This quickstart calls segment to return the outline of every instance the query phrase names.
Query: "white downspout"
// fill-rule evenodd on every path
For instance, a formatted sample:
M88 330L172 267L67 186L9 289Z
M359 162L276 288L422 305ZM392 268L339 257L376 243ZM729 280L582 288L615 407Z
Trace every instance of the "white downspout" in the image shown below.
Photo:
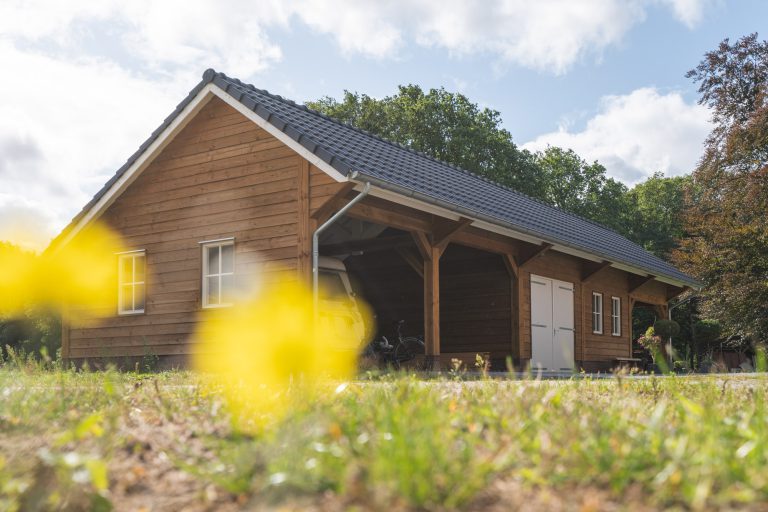
M317 316L319 301L319 237L322 232L333 224L351 208L366 196L368 195L371 187L370 183L366 182L361 192L320 226L314 231L312 239L312 281L313 303L315 314ZM353 173L351 177L353 180L357 173Z

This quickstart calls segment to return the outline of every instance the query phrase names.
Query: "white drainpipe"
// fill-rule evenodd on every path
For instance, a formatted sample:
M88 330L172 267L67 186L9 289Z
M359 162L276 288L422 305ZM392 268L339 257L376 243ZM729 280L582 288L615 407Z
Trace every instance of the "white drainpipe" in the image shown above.
M312 239L312 282L313 302L315 314L318 312L319 298L319 237L322 232L333 224L351 208L369 194L371 184L366 182L361 192L348 203L315 230ZM356 172L349 177L353 180L356 176Z

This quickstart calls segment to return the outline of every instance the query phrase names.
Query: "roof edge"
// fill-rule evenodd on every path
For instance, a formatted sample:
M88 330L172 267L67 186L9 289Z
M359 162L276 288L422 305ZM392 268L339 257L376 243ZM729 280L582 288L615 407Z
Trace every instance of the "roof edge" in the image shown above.
M482 221L553 244L557 246L566 247L584 254L590 254L598 258L637 270L638 275L652 275L646 270L605 255L599 252L589 250L555 239L477 211L459 206L406 188L388 181L358 171L355 181L368 182L377 187L429 204L452 211L463 216ZM687 281L668 274L656 273L660 276L680 285L700 289L704 286L702 284L689 276Z

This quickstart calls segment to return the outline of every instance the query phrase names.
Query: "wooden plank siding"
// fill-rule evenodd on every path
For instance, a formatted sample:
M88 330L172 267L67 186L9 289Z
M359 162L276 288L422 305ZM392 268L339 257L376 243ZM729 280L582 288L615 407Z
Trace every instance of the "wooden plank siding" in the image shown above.
M303 204L305 220L310 204L309 181L330 189L331 180L277 140L218 99L212 99L143 172L101 218L123 236L129 248L147 250L147 288L145 314L124 316L106 314L96 325L72 325L67 333L69 358L102 358L139 357L147 354L176 357L180 361L194 350L189 338L201 313L201 276L202 254L199 242L234 236L237 281L252 279L258 271L268 278L298 275L298 254L307 255L310 233L306 220L300 221L299 204ZM323 189L318 197L328 192Z
M190 121L106 211L102 218L123 237L129 249L147 250L147 286L145 314L118 317L114 311L91 311L92 315L103 317L97 323L73 324L62 333L64 355L70 359L123 358L158 355L180 363L194 350L190 338L201 315L202 241L234 236L237 281L252 280L257 273L265 279L288 278L309 282L311 274L311 238L316 227L355 195L351 183L339 183L222 101L214 98ZM430 331L440 339L439 353L489 353L497 368L509 354L519 366L531 359L530 275L534 274L574 283L575 357L577 364L587 369L609 366L615 358L631 356L631 300L663 306L676 289L652 280L637 287L642 277L522 241L467 225L468 220L449 221L395 202L370 195L350 210L348 216L413 233L429 245L445 241L435 252L440 255L432 279L439 294L429 302L439 321ZM375 307L381 325L387 333L393 320L406 319L406 334L425 335L424 275L430 266L413 267L424 262L414 247L405 255L394 248L346 258L350 274L365 298ZM604 294L603 335L591 333L591 295L594 290ZM622 336L611 335L611 295L622 300Z

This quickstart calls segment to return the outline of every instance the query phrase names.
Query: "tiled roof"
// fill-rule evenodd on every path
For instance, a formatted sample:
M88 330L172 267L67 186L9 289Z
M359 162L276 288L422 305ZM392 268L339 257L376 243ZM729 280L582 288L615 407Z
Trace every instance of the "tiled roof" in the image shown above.
M601 225L551 206L471 173L335 120L299 104L209 69L204 73L202 81L140 148L84 209L74 222L88 210L172 121L206 84L212 83L300 144L342 174L348 176L354 171L359 181L372 181L374 185L414 197L468 216L531 235L542 240L588 253L605 260L630 266L659 277L664 277L696 287L701 286L694 279L615 232Z

